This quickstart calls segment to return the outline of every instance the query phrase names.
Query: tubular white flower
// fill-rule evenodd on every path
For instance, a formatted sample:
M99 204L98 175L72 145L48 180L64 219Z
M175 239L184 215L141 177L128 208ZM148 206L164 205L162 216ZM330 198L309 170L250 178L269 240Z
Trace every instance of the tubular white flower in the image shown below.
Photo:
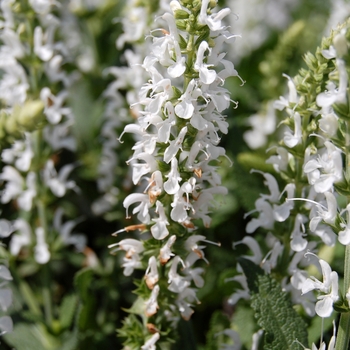
M175 254L171 252L171 248L174 243L176 239L176 235L172 235L168 240L164 246L160 249L160 261L162 265L166 264L172 256L176 255Z
M321 259L318 260L321 266L323 278L323 282L319 281L313 277L308 279L303 283L302 288L302 293L304 294L310 291L315 289L328 294L319 296L316 305L315 309L317 314L321 317L328 317L332 314L333 308L333 303L339 299L338 290L338 274L334 271L332 271L328 263Z
M208 67L213 66L209 64L205 64L203 61L204 59L204 55L206 50L210 50L207 41L202 41L198 49L198 51L196 61L194 65L194 69L199 72L200 81L204 83L205 84L209 84L213 83L216 78L217 74L214 70L209 70Z
M225 29L224 28L221 23L221 20L232 12L229 8L222 9L219 13L210 15L208 17L207 12L207 10L209 3L210 0L202 0L201 8L200 13L198 20L200 24L207 24L209 28L213 31L217 31Z
M151 220L157 223L150 228L152 234L155 239L161 240L168 236L169 232L166 226L170 225L169 224L167 217L165 213L163 204L159 201L157 201L156 206L156 211L159 215L159 218L155 218Z
M145 273L145 277L146 283L149 289L153 289L159 278L157 264L156 258L153 256L152 256L149 258L149 262L148 267Z
M156 314L159 307L157 300L160 288L159 289L159 285L156 285L152 290L150 298L145 302L145 312L148 317L152 316L152 315Z
M337 204L335 196L330 192L328 192L324 193L327 203L327 208L326 208L321 205L317 205L317 214L319 215L314 216L310 221L310 229L313 233L316 229L318 224L323 220L325 223L329 224L333 224L335 221L337 213Z
M293 135L291 131L285 131L283 140L286 146L290 148L294 147L301 142L302 131L301 126L301 118L299 113L297 112L296 111L293 117L294 123L294 133Z
M161 335L157 332L158 333L153 334L145 343L142 347L141 345L141 350L156 350L156 346L155 343L159 340L160 336Z

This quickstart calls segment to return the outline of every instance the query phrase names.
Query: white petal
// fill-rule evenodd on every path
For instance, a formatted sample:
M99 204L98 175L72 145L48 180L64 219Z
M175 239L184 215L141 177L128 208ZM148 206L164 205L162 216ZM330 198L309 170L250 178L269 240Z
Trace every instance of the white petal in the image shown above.
M333 311L333 301L331 297L324 297L324 298L316 303L315 310L318 315L323 318L331 316L331 315Z

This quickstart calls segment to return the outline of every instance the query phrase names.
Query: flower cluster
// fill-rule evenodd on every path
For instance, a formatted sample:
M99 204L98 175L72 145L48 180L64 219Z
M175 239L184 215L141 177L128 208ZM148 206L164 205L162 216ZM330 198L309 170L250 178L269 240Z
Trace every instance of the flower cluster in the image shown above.
M135 134L138 140L133 147L133 156L127 161L132 167L132 181L140 190L127 196L123 203L129 218L131 206L136 205L132 210L141 224L129 226L120 231L138 230L151 232L148 240L125 239L111 246L115 250L125 250L124 274L130 275L134 269L146 268L144 282L149 291L143 291L144 306L141 315L148 318L161 314L173 322L180 315L187 320L193 312L192 303L198 303L195 287L203 287L202 268L193 266L198 259L205 259L202 242L206 242L205 236L194 233L200 220L206 228L211 224L210 212L215 203L214 196L226 194L227 190L222 184L216 167L225 155L225 149L219 146L221 132L227 134L228 125L221 113L229 107L231 101L228 91L222 86L228 76L239 76L231 62L224 59L225 53L221 51L223 43L231 43L236 37L229 33L222 20L231 11L227 8L213 14L213 3L206 0L201 2L171 1L171 10L158 18L169 28L152 31L153 42L150 53L144 60L142 65L151 79L141 89L139 102L132 107L141 106L137 122L126 126L123 132Z
M337 239L341 245L348 246L350 242L348 192L349 194L348 146L349 142L348 107L348 73L346 67L348 52L349 22L331 33L331 37L324 40L316 55L308 54L304 56L309 70L303 70L293 79L287 76L289 92L287 97L282 96L274 105L277 110L284 111L288 117L282 122L284 128L281 140L274 154L266 162L272 164L276 173L262 173L266 181L270 193L261 195L255 203L255 210L247 214L258 213L257 217L251 219L246 228L247 233L252 233L260 227L271 231L277 240L282 240L280 233L288 229L290 244L279 250L278 255L288 254L293 259L285 272L291 276L289 284L284 283L284 289L292 292L294 302L302 304L310 316L315 312L321 317L330 317L334 309L347 313L350 309L350 301L347 294L349 279L345 277L345 289L342 294L338 287L338 273L332 270L328 262L322 259L313 259L321 265L323 283L314 277L309 278L302 265L308 262L303 257L317 257L309 251L317 252L321 242L329 246L335 246ZM319 292L317 302L311 292L315 290ZM278 183L285 183L285 189L280 192ZM348 271L345 265L345 275Z

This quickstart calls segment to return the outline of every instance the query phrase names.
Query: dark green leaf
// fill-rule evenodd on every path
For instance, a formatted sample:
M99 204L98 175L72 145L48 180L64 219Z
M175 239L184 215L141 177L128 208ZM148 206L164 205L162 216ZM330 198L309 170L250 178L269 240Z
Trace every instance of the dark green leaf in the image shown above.
M261 268L249 260L240 258L239 262L242 267L247 279L251 295L251 305L255 312L255 317L259 325L265 332L265 339L264 350L300 350L300 345L294 341L297 340L306 346L308 341L307 327L304 321L296 312L293 307L290 299L287 293L283 292L281 286L269 275L265 274Z

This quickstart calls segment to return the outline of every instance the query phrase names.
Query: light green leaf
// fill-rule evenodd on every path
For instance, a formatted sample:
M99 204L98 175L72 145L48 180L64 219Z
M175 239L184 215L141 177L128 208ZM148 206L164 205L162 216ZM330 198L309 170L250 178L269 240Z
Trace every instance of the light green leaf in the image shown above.
M65 329L70 327L72 323L73 317L76 310L77 302L77 296L74 294L70 294L72 295L67 295L63 300L60 309L59 320L61 329Z

